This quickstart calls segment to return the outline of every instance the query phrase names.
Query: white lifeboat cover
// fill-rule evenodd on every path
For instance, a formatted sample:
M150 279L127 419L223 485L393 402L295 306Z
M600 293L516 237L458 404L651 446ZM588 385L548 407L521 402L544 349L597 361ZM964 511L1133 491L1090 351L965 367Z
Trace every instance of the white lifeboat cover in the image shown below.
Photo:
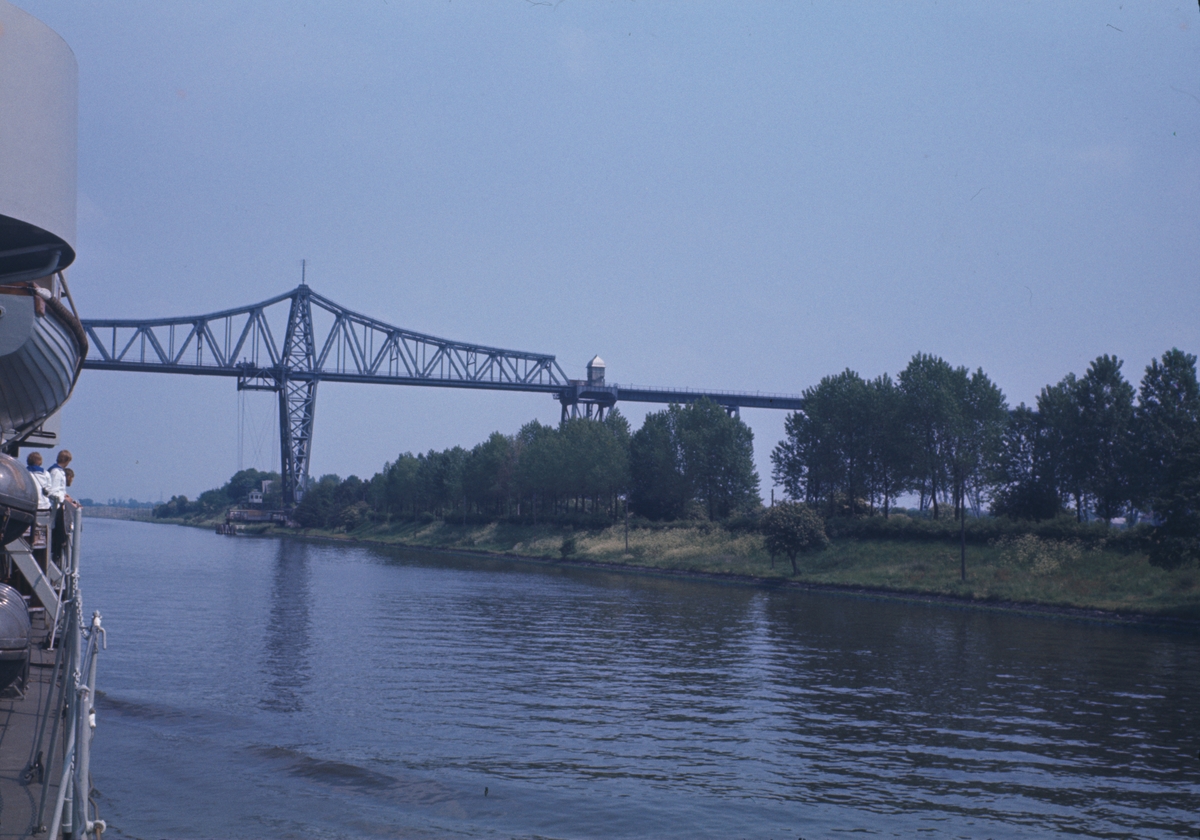
M0 0L0 214L33 225L58 237L74 249L76 237L77 100L78 74L76 58L65 41L45 24L4 0Z

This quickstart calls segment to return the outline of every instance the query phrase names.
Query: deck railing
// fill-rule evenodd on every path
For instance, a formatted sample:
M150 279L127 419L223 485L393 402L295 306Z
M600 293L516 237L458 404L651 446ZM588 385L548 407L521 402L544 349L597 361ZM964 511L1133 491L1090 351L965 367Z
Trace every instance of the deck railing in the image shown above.
M79 573L83 516L81 507L70 501L52 509L45 548L45 566L60 573L54 587L59 600L52 611L47 603L48 645L56 651L52 674L38 726L38 732L25 775L27 782L41 784L41 793L34 823L36 834L46 830L47 804L52 782L57 782L56 796L50 815L48 838L98 836L106 829L105 821L98 819L92 794L90 767L90 747L95 728L95 691L98 653L106 647L106 636L98 611L85 623ZM59 539L55 539L55 528L60 510L62 514Z

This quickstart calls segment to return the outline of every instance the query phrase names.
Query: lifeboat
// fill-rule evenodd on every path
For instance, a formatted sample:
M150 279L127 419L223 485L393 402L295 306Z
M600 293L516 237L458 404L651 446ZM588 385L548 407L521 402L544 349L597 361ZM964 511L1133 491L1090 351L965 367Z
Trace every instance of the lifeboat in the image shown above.
M6 441L21 438L58 409L68 398L80 373L87 350L86 336L78 318L50 290L33 282L5 285L0 281L0 433Z

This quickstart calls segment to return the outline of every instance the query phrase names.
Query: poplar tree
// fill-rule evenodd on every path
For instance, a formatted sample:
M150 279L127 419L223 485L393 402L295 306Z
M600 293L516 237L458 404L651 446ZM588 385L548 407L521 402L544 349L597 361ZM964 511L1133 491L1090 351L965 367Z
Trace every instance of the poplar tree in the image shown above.
M1086 484L1094 500L1098 516L1108 521L1125 513L1132 494L1130 475L1133 470L1132 424L1134 413L1134 389L1121 374L1122 361L1114 356L1102 355L1092 362L1087 372L1079 381L1078 391L1081 445L1086 472Z
M671 406L669 410L675 415L674 427L677 433L683 471L691 496L705 506L710 521L726 518L736 511L758 503L759 478L753 463L753 432L740 418L729 415L723 407L706 398L683 407Z
M710 520L724 519L736 511L758 504L758 478L753 461L753 433L739 418L730 416L723 407L706 398L685 406L671 405L664 411L649 414L640 430L632 436L630 447L632 504L639 514L654 519L670 519L682 517L692 500L702 504Z
M954 483L954 493L960 517L964 517L967 503L972 496L975 508L980 509L990 488L990 466L995 460L1008 418L1007 406L1002 392L979 368L967 379L964 367L955 371L952 383L960 393L955 420L950 429L950 445Z
M1010 412L992 464L991 480L995 489L995 496L991 509L993 514L1017 519L1040 520L1052 518L1063 508L1053 473L1053 462L1046 444L1046 429L1044 419L1038 412L1022 403Z
M1048 460L1043 469L1043 475L1049 476L1060 498L1073 500L1077 521L1082 521L1089 498L1088 464L1082 436L1082 423L1078 381L1073 373L1069 373L1058 384L1043 387L1037 399L1037 409L1042 425L1042 432Z
M945 497L952 481L951 474L952 447L957 425L962 422L960 403L955 399L956 379L963 380L959 393L965 394L965 369L956 370L940 357L917 353L898 377L898 385L903 396L904 416L913 444L913 473L915 488L931 504L933 519L939 518L939 497Z
M782 485L790 498L825 507L829 515L838 514L840 505L846 513L855 513L869 492L868 486L872 472L872 445L880 446L873 423L873 392L857 373L848 369L840 374L825 377L816 385L803 391L801 409L785 419L786 438L772 451L773 477Z
M683 516L689 497L687 483L683 473L682 458L675 429L675 416L668 409L647 414L641 428L632 436L630 444L631 462L631 502L634 510L641 516L655 520L673 520Z
M1149 562L1160 567L1170 569L1200 558L1200 430L1192 429L1178 443L1178 449L1164 472L1162 482L1152 500L1158 523L1153 528Z
M904 491L911 478L912 464L912 443L903 420L903 406L900 392L889 375L884 374L868 383L867 418L867 473L873 502L878 501L886 519L889 515L892 501Z
M1135 501L1143 502L1158 496L1168 481L1168 474L1175 459L1182 450L1184 440L1200 426L1200 385L1197 381L1196 357L1174 348L1148 364L1140 386L1138 404L1133 418L1140 470L1136 476Z

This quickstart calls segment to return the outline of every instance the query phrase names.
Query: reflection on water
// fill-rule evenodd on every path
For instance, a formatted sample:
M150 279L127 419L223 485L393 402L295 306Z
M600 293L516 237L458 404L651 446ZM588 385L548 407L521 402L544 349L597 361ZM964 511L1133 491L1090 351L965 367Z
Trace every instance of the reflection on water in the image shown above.
M311 677L311 665L308 655L310 644L310 602L312 597L308 556L309 544L297 541L281 540L276 543L277 548L273 571L263 662L264 692L259 705L264 709L277 712L298 712L303 710L302 697Z
M1200 637L1176 632L819 594L775 591L433 554L221 537L180 528L169 565L157 551L138 552L166 526L108 523L91 530L90 598L112 627L101 679L107 693L94 765L113 836L361 837L830 837L842 832L931 837L1195 836L1200 808ZM189 610L173 609L182 590L190 594Z

